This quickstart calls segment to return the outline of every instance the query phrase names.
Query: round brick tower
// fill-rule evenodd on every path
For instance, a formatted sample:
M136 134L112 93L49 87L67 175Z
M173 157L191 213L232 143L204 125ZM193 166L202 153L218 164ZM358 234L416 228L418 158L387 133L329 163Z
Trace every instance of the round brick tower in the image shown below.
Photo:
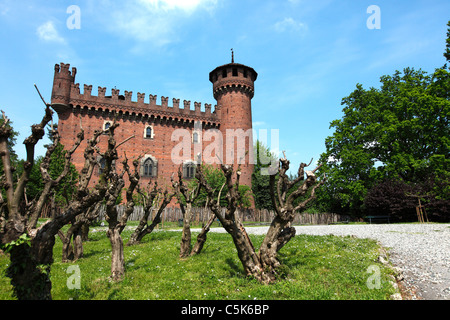
M72 72L69 71L70 64L61 63L60 65L56 64L55 69L53 85L52 92L52 106L58 113L67 109L69 104L71 91L71 86L75 81L76 71L77 71L75 67L72 68Z
M251 100L254 94L254 82L257 78L257 74L253 68L241 64L235 63L232 57L232 63L220 66L211 71L209 75L209 79L213 84L213 91L214 97L217 101L217 111L220 117L220 130L223 136L223 142L224 148L222 161L227 164L233 164L236 170L238 162L240 163L242 172L240 179L240 184L246 185L251 187L251 176L254 168L253 161L252 115L251 112Z

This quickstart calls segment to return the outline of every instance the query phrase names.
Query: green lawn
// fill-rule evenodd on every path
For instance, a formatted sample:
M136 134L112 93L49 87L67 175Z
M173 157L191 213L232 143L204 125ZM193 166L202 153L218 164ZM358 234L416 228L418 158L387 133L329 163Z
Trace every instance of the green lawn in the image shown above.
M377 261L378 247L375 241L350 237L296 235L280 252L284 275L276 283L269 285L261 285L256 281L245 276L230 235L210 233L201 255L182 260L178 257L181 232L158 231L146 236L142 244L131 247L125 247L126 275L123 281L116 283L110 281L110 245L104 231L90 233L90 240L84 244L85 257L72 264L61 263L61 243L58 239L54 249L54 263L51 270L52 290L53 299L187 299L247 299L251 300L270 299L322 299L329 300L336 299L381 300L388 299L394 290L388 281L388 275L393 272ZM9 260L6 255L0 255L0 299L12 299L9 279L4 275ZM369 289L367 282L374 273L367 273L369 266L380 267L381 289ZM67 283L74 271L68 268L74 265L79 268L81 276L80 289L69 289ZM261 242L263 236L251 236L257 248ZM131 230L125 230L122 235L126 243L131 234Z

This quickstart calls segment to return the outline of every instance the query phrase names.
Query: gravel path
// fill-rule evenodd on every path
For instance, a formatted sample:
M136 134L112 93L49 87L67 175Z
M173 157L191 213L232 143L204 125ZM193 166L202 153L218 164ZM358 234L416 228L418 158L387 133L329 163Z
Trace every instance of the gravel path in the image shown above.
M404 277L403 284L410 293L413 299L438 300L450 300L450 224L370 224L368 225L328 225L300 226L296 227L297 234L320 235L332 234L339 236L353 235L360 238L370 238L379 241L383 247L388 249L390 262L402 271ZM268 227L246 227L247 231L252 234L265 234ZM224 228L213 228L210 232L225 232Z

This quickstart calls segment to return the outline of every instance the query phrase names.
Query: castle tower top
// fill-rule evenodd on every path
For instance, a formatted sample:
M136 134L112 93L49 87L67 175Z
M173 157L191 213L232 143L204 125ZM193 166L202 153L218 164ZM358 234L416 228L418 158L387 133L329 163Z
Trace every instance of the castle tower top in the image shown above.
M253 68L240 64L234 62L234 56L232 51L232 62L218 67L209 73L209 79L213 85L213 93L214 97L217 101L221 122L220 127L225 143L223 147L222 160L227 164L241 164L241 169L240 184L251 186L251 177L253 170L253 148L252 125L252 112L251 101L254 95L254 83L257 78L257 73Z
M60 65L56 63L54 70L54 78L52 92L52 106L57 112L63 110L69 106L71 87L74 83L77 70L75 67L72 67L72 72L69 70L70 64L61 63Z
M248 92L252 99L254 92L254 82L257 78L257 72L253 68L240 64L234 62L234 54L232 54L232 63L226 64L218 67L211 71L209 75L209 79L213 84L213 93L216 100L225 89L230 89L234 88L244 90Z

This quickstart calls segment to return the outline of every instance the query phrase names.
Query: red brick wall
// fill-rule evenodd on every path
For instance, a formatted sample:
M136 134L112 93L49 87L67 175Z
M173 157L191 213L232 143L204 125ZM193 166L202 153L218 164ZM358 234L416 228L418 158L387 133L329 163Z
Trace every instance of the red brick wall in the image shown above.
M161 97L161 105L156 104L157 97L150 94L148 103L144 102L145 93L137 93L137 101L132 101L132 92L125 91L123 96L118 89L111 89L111 95L107 94L105 88L99 87L97 96L92 95L92 86L84 85L84 92L80 93L79 84L75 83L76 68L70 72L68 64L55 65L55 72L52 96L52 103L59 116L59 128L61 136L61 142L67 149L72 146L80 127L80 117L85 134L85 139L91 138L95 130L102 130L105 121L113 121L114 115L118 116L119 127L115 131L115 138L118 143L133 135L135 137L119 147L119 159L115 165L121 170L121 162L126 151L130 166L133 159L142 154L149 154L158 160L158 171L157 178L141 177L141 184L147 184L150 179L157 180L159 186L170 186L170 177L177 172L179 165L174 163L171 156L172 152L179 142L170 140L175 129L186 129L191 134L194 130L194 124L201 124L202 135L210 128L221 129L224 144L226 143L226 129L241 129L245 131L252 128L251 101L253 94L253 83L257 76L253 69L235 63L216 68L210 75L210 79L213 83L213 91L218 105L212 113L210 104L205 104L205 111L201 111L200 103L194 102L195 110L190 110L190 102L186 101L180 106L179 99L172 99L172 106L168 106L168 97ZM251 175L253 171L253 165L249 163L249 155L247 155L245 163L242 167L241 184L251 185ZM86 146L85 140L73 155L73 162L79 171L85 163L83 153ZM154 135L152 139L143 137L147 125L153 126ZM107 135L102 135L98 145L101 151L106 149ZM195 144L191 144L191 160L196 160L195 154L199 151ZM205 150L211 142L202 142L201 151ZM250 150L253 142L246 141L245 150ZM98 178L96 169L91 184L95 183ZM222 68L228 72L226 78L222 78ZM233 76L233 67L239 72ZM234 155L238 151L235 142ZM228 146L224 145L224 157Z

